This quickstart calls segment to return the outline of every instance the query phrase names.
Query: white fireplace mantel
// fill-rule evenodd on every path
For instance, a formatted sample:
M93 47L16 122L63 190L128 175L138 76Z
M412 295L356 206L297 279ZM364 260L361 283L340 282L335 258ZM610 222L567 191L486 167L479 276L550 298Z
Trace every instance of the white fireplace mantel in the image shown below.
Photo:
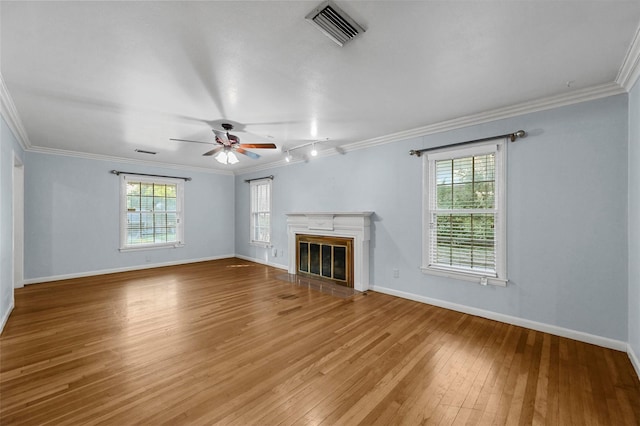
M301 212L299 213L287 213L288 246L289 260L288 272L296 275L296 235L299 234L353 238L354 276L354 290L365 291L369 289L369 251L370 229L370 217L374 212Z

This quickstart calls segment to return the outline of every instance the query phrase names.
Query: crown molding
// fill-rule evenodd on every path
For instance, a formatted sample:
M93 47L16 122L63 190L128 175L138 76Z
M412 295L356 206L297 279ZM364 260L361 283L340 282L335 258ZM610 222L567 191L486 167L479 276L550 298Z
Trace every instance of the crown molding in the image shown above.
M284 160L279 160L271 162L260 165L238 169L234 170L234 175L238 176L272 169L282 167L293 164L304 162L304 160L293 160L288 163Z
M384 144L453 130L494 121L579 103L629 92L640 75L640 27L635 36L618 76L614 82L577 90L564 94L539 99L462 117L375 138L354 142L341 146L341 153L348 152ZM25 151L98 160L113 161L122 163L137 164L225 175L241 175L308 161L304 159L295 159L288 163L284 160L278 160L266 164L226 171L185 165L149 161L41 147L35 147L31 144L11 97L0 73L0 98L2 106L1 112L3 117ZM324 157L340 154L334 149L329 148L319 152L319 156Z
M342 145L341 149L344 153L390 143L458 129L480 124L542 111L621 94L627 93L624 87L614 82L572 91L568 93L539 99L462 117L379 137ZM287 163L283 160L259 166L240 169L235 170L235 175L241 175L297 163L305 161L300 160ZM319 157L325 157L339 154L335 150L330 148L319 152Z
M127 164L144 165L152 167L160 167L169 169L207 173L232 176L234 175L233 171L218 170L200 167L183 165L177 164L126 158L99 154L95 154L59 149L39 147L31 147L28 151L30 152L51 155L55 155L80 158L94 160L105 161L109 161Z
M5 121L23 149L24 150L29 150L32 146L23 125L12 98L6 86L1 73L0 74L0 103L1 105L0 112Z
M623 87L628 92L632 89L634 85L638 80L640 76L640 26L639 26L630 45L619 71L615 81Z
M625 89L617 83L610 83L577 90L565 94L553 96L500 108L476 114L466 116L384 136L348 144L340 147L346 152L374 146L458 129L480 124L547 110L597 99L620 94L626 93Z

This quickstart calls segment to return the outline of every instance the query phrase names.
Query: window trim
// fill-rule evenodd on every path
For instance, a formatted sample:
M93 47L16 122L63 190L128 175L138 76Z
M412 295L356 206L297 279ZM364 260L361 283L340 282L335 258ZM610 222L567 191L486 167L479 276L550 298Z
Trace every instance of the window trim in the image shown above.
M184 181L180 179L167 178L163 177L149 177L122 173L119 175L120 181L120 203L119 207L120 227L120 243L119 251L123 252L162 249L184 247L185 243L184 238ZM132 245L127 245L127 188L126 190L127 181L148 183L171 184L175 184L177 189L176 206L178 225L176 228L176 242L172 242Z
M250 189L249 212L250 216L249 239L249 245L266 248L272 247L271 237L272 225L272 208L273 190L272 179L270 178L251 180L249 183ZM255 187L259 185L263 185L268 183L269 189L269 237L269 241L262 241L254 240L253 238L255 226L253 204L253 192Z
M507 139L495 141L475 145L471 147L457 148L444 148L440 150L436 150L423 154L423 190L422 211L422 264L421 269L423 273L474 282L484 285L488 284L505 287L508 281L507 268L506 228L507 222L506 185L507 171L506 167L507 153ZM495 152L495 190L496 216L495 220L496 228L496 276L488 275L478 271L462 271L458 269L437 265L430 265L430 199L435 170L435 161L479 155Z

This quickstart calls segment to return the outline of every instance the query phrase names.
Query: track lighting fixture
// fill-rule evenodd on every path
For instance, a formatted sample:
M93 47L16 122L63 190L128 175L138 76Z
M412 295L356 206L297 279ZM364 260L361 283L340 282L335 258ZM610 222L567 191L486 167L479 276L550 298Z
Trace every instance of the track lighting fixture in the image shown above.
M308 142L303 144L292 147L286 150L285 161L288 163L292 161L293 159L291 152L298 149L306 147L311 146L311 150L308 152L310 156L315 157L319 154L315 144L319 144L330 140L328 138L322 141L318 140L312 142Z

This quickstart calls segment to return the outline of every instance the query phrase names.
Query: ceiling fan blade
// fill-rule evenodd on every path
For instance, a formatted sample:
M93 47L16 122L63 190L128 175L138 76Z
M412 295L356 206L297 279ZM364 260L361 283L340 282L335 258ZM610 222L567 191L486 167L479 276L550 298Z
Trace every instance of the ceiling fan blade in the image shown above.
M227 146L231 144L227 136L227 133L225 132L214 129L212 129L216 137L216 141Z
M203 156L210 156L214 155L223 149L225 148L223 146L219 146L215 148L214 149L203 154Z
M213 143L211 142L207 142L191 140L179 139L170 138L169 140L174 141L189 142L194 143L198 143L211 145Z
M246 155L253 159L259 159L260 157L260 155L244 149L240 147L239 146L236 150L236 152Z
M277 147L275 144L271 143L252 143L248 144L244 143L246 144L240 144L240 147L243 148L264 149L276 149Z

